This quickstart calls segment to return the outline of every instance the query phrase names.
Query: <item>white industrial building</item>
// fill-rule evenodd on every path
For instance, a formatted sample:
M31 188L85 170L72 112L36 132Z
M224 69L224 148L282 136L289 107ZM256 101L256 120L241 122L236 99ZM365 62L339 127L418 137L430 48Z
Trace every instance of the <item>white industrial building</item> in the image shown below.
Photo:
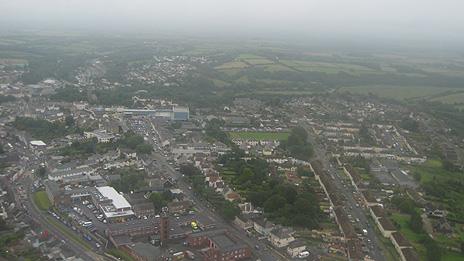
M123 220L134 215L132 207L128 201L112 187L108 186L101 187L96 187L98 193L95 194L94 197L95 204L101 209L104 215L107 219L116 220Z

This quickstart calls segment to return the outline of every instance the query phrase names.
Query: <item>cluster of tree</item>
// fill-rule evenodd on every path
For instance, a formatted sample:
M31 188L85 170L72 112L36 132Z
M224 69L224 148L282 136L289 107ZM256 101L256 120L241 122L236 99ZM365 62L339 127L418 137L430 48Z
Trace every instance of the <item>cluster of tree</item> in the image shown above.
M62 137L69 134L83 132L77 127L66 126L66 122L62 121L49 122L49 121L41 119L35 119L27 117L16 117L15 121L13 122L13 126L19 130L22 130L28 132L35 138L43 140L50 140L56 138Z
M231 144L230 140L228 136L225 132L221 130L221 127L224 126L224 121L219 119L213 119L209 121L208 120L205 130L206 135L214 139L224 143L227 144Z
M303 177L307 177L314 176L314 174L309 167L298 166L296 172L298 176Z
M201 175L201 173L200 169L199 169L192 164L182 164L179 169L179 171L183 174L188 177L199 176Z
M451 128L451 134L456 135L464 139L464 114L462 109L459 109L449 104L445 104L437 102L429 102L420 101L422 102L417 104L420 110L429 113L439 119L444 121L447 127Z
M395 195L391 200L392 204L393 204L403 213L410 214L409 225L410 229L421 236L421 242L426 249L426 259L429 261L437 261L441 260L442 251L440 247L435 240L432 239L423 228L423 222L420 213L417 209L417 205L408 196L400 195Z
M204 178L200 170L191 164L190 164L180 166L180 171L187 177L192 184L192 187L195 193L205 199L225 220L230 221L234 220L236 216L240 214L240 210L238 206L234 203L227 200L220 194L216 192L212 189L206 185Z
M130 167L126 167L116 171L116 174L120 176L120 179L115 181L111 182L111 186L113 186L118 192L128 193L134 191L148 185L145 181L146 173L142 170L138 170L134 168Z
M182 127L182 123L178 121L174 121L176 122L171 123L170 127L173 129L180 129Z
M150 154L153 150L153 146L145 142L143 137L131 131L127 131L124 135L118 142L119 146L129 148L135 150L137 153L142 154Z
M391 198L391 203L399 209L401 213L409 214L411 218L410 217L409 225L412 230L417 233L422 233L423 231L423 224L422 219L420 215L420 213L417 209L417 204L409 197L405 195L401 194L397 194Z
M419 124L416 120L409 118L403 118L400 122L399 126L402 128L412 132L418 132L419 130Z
M65 147L60 150L60 154L64 156L83 156L96 153L97 143L97 138L93 138L91 139L80 141L75 141L70 145Z
M350 163L353 167L364 169L364 170L369 171L370 167L370 165L371 161L368 159L359 155L355 157L352 157L349 159Z
M270 178L260 186L255 188L253 191L249 191L247 199L251 201L253 205L263 208L266 215L274 221L285 225L309 228L317 228L320 220L322 216L322 212L317 197L309 184L305 184L297 190L295 186L285 183L281 178Z
M0 238L0 259L5 260L33 260L44 261L46 260L38 250L31 247L24 246L20 241L24 239L24 230L17 231L13 231L8 228L10 227L4 227L5 229L0 229L1 233ZM4 226L4 222L0 217L0 227ZM22 247L18 247L19 244Z
M211 188L207 186L203 183L203 187L196 186L195 191L211 204L214 210L218 212L226 221L232 221L240 214L240 210L237 204L229 201L224 198L224 196L218 193Z
M0 144L0 154L4 154L5 152L5 151L2 144Z
M464 193L464 179L460 178L454 178L449 179L445 178L438 178L434 176L432 180L422 183L422 187L427 195L440 199L440 201L447 203L448 209L450 212L447 218L451 218L459 222L464 222L464 209L462 206L462 201Z
M426 250L426 260L429 261L438 261L442 260L442 249L435 240L431 238L427 235L424 235L424 237L421 241L421 242L424 246Z
M53 100L70 102L81 101L87 101L87 93L84 91L78 89L78 88L71 86L65 86L64 88L60 88L55 91L55 95L54 93L50 98Z
M162 208L167 206L168 203L172 201L174 197L173 197L172 193L168 190L166 190L161 193L154 192L150 194L149 200L153 202L155 209L156 212L159 213L161 212Z
M296 127L292 129L290 134L287 140L281 142L280 147L285 150L293 157L297 159L304 160L309 160L314 153L312 144L307 141L308 135L305 129L301 127Z
M130 88L124 89L126 88L116 88L112 89L104 89L96 90L95 93L97 100L92 102L102 105L112 106L116 105L120 105L130 107L133 103L132 98L134 95L135 90L134 90Z
M51 51L30 47L27 49L27 53L32 53L36 52L37 56L31 56L27 58L29 62L25 72L22 76L22 81L27 84L34 84L48 78L56 78L66 80L74 83L76 80L74 76L77 69L86 63L85 62L89 57L83 54L77 55L70 55L64 51L50 48L52 45L47 45Z
M0 95L0 104L2 103L14 101L17 99L13 96L7 95Z
M46 167L42 166L40 166L36 169L35 174L36 176L42 179L45 178L46 174L47 174L47 170Z
M372 146L377 144L376 143L374 139L370 133L369 134L369 130L368 126L364 125L362 125L359 131L359 135L360 143L364 145L368 145Z
M392 197L390 201L399 211L406 214L410 214L416 210L417 206L417 205L411 198L406 195L398 193Z
M297 189L294 185L285 182L279 177L269 177L269 166L266 161L259 159L253 159L246 161L242 160L239 155L232 153L223 155L218 159L218 163L231 170L235 173L231 180L233 186L237 189L255 206L263 208L267 216L276 222L281 224L311 228L317 227L321 216L320 206L316 196L309 184L304 184ZM305 175L311 175L310 171L304 168L300 168L300 174Z
M4 231L9 229L9 227L5 220L2 218L0 218L0 231Z
M123 136L119 141L104 143L98 143L97 138L92 138L80 141L75 141L70 145L65 147L60 150L60 155L67 156L73 156L82 157L97 153L101 154L119 148L128 148L134 150L139 154L150 154L153 150L153 146L145 142L142 136L138 135L133 132L126 132Z

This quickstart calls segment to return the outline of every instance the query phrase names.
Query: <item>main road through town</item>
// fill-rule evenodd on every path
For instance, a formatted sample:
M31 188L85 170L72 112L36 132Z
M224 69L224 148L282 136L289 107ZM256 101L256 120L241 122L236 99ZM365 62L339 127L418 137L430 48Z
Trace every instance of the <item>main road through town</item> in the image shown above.
M191 189L190 185L182 176L182 174L177 171L167 162L166 157L159 153L162 149L157 145L162 142L159 134L153 123L147 123L151 130L148 133L148 141L153 145L156 151L151 155L156 161L158 166L159 166L173 179L177 180L177 187L182 190L186 196L194 202L196 208L202 214L207 216L215 222L218 227L222 227L235 232L234 234L243 242L250 246L252 250L254 258L265 261L282 260L289 260L284 255L271 247L264 242L254 237L249 237L245 231L239 227L225 221L215 212L206 206L206 202L202 199L195 195ZM259 246L257 250L255 246ZM157 142L153 141L157 140Z
M346 184L342 182L343 178L341 172L329 162L327 152L323 145L317 141L315 135L310 126L304 125L305 128L309 134L308 139L313 145L316 159L320 161L325 169L326 169L333 178L331 179L337 189L343 196L346 199L344 208L347 214L352 216L353 219L359 220L358 224L362 229L366 229L367 233L366 237L368 241L367 245L369 249L368 255L375 260L380 261L384 261L385 257L382 252L381 247L380 249L381 244L374 227L369 223L367 211L361 207L363 206L355 201L354 195L359 195L359 191L356 191L354 187L350 184Z

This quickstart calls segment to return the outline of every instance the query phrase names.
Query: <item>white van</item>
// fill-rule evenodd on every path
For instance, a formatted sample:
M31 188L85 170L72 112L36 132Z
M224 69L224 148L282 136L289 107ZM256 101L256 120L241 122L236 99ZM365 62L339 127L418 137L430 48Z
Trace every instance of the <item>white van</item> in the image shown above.
M308 252L310 251L302 251L304 252L300 252L298 255L298 258L304 258L308 257L310 253Z
M92 225L94 224L90 221L86 221L88 222L84 222L82 225L82 226L87 227L91 226Z

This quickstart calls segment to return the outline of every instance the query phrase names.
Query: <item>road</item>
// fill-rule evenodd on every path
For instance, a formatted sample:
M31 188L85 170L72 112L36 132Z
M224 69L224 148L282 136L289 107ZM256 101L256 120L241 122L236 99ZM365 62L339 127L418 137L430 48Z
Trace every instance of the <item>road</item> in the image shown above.
M315 134L311 131L310 127L306 125L305 127L309 133L308 138L314 147L316 159L320 161L325 169L326 169L333 178L333 183L337 189L342 194L346 201L344 208L347 214L357 221L356 224L362 229L366 229L368 233L365 237L369 251L368 255L376 261L382 261L386 260L380 248L381 243L375 231L375 227L371 226L369 223L367 210L363 209L362 205L355 201L354 195L359 195L350 182L342 182L345 178L341 172L329 162L326 149L319 143L316 140Z
M104 258L90 251L82 246L81 243L76 242L74 239L69 237L59 229L58 229L46 218L50 218L47 214L42 212L33 202L32 180L29 176L25 176L20 182L24 187L27 191L27 199L23 203L31 218L41 225L45 229L55 236L56 238L65 243L68 248L75 252L76 256L80 257L85 260L105 260ZM68 228L63 225L63 229L68 229ZM74 233L71 229L68 233Z
M59 240L65 243L67 247L73 251L75 255L85 260L107 260L107 259L87 249L78 242L64 233L48 220L51 216L37 208L33 199L33 186L34 178L32 172L33 170L37 169L40 163L45 161L42 155L36 154L28 148L18 144L15 149L21 157L20 164L25 170L23 175L18 178L18 180L11 185L16 187L21 186L26 193L26 197L20 200L24 209L33 220L39 224L51 234L55 236ZM69 233L74 234L76 233L64 225L63 224L62 229L67 229ZM24 136L22 141L26 141L27 146L27 140Z
M191 185L182 177L182 174L175 170L167 161L165 156L161 154L162 149L157 145L161 143L159 133L156 129L155 125L147 122L146 125L150 130L133 130L149 138L146 140L153 145L156 151L150 156L155 159L158 166L159 166L173 179L177 181L178 188L182 190L187 198L194 202L195 206L202 215L206 215L215 222L218 227L223 227L235 232L234 234L243 242L250 246L253 251L253 255L255 259L259 259L265 261L284 260L288 260L288 257L283 256L281 253L256 238L249 237L244 230L234 225L224 221L219 215L206 206L205 200L197 197L190 188ZM253 249L257 245L259 246L259 250Z

